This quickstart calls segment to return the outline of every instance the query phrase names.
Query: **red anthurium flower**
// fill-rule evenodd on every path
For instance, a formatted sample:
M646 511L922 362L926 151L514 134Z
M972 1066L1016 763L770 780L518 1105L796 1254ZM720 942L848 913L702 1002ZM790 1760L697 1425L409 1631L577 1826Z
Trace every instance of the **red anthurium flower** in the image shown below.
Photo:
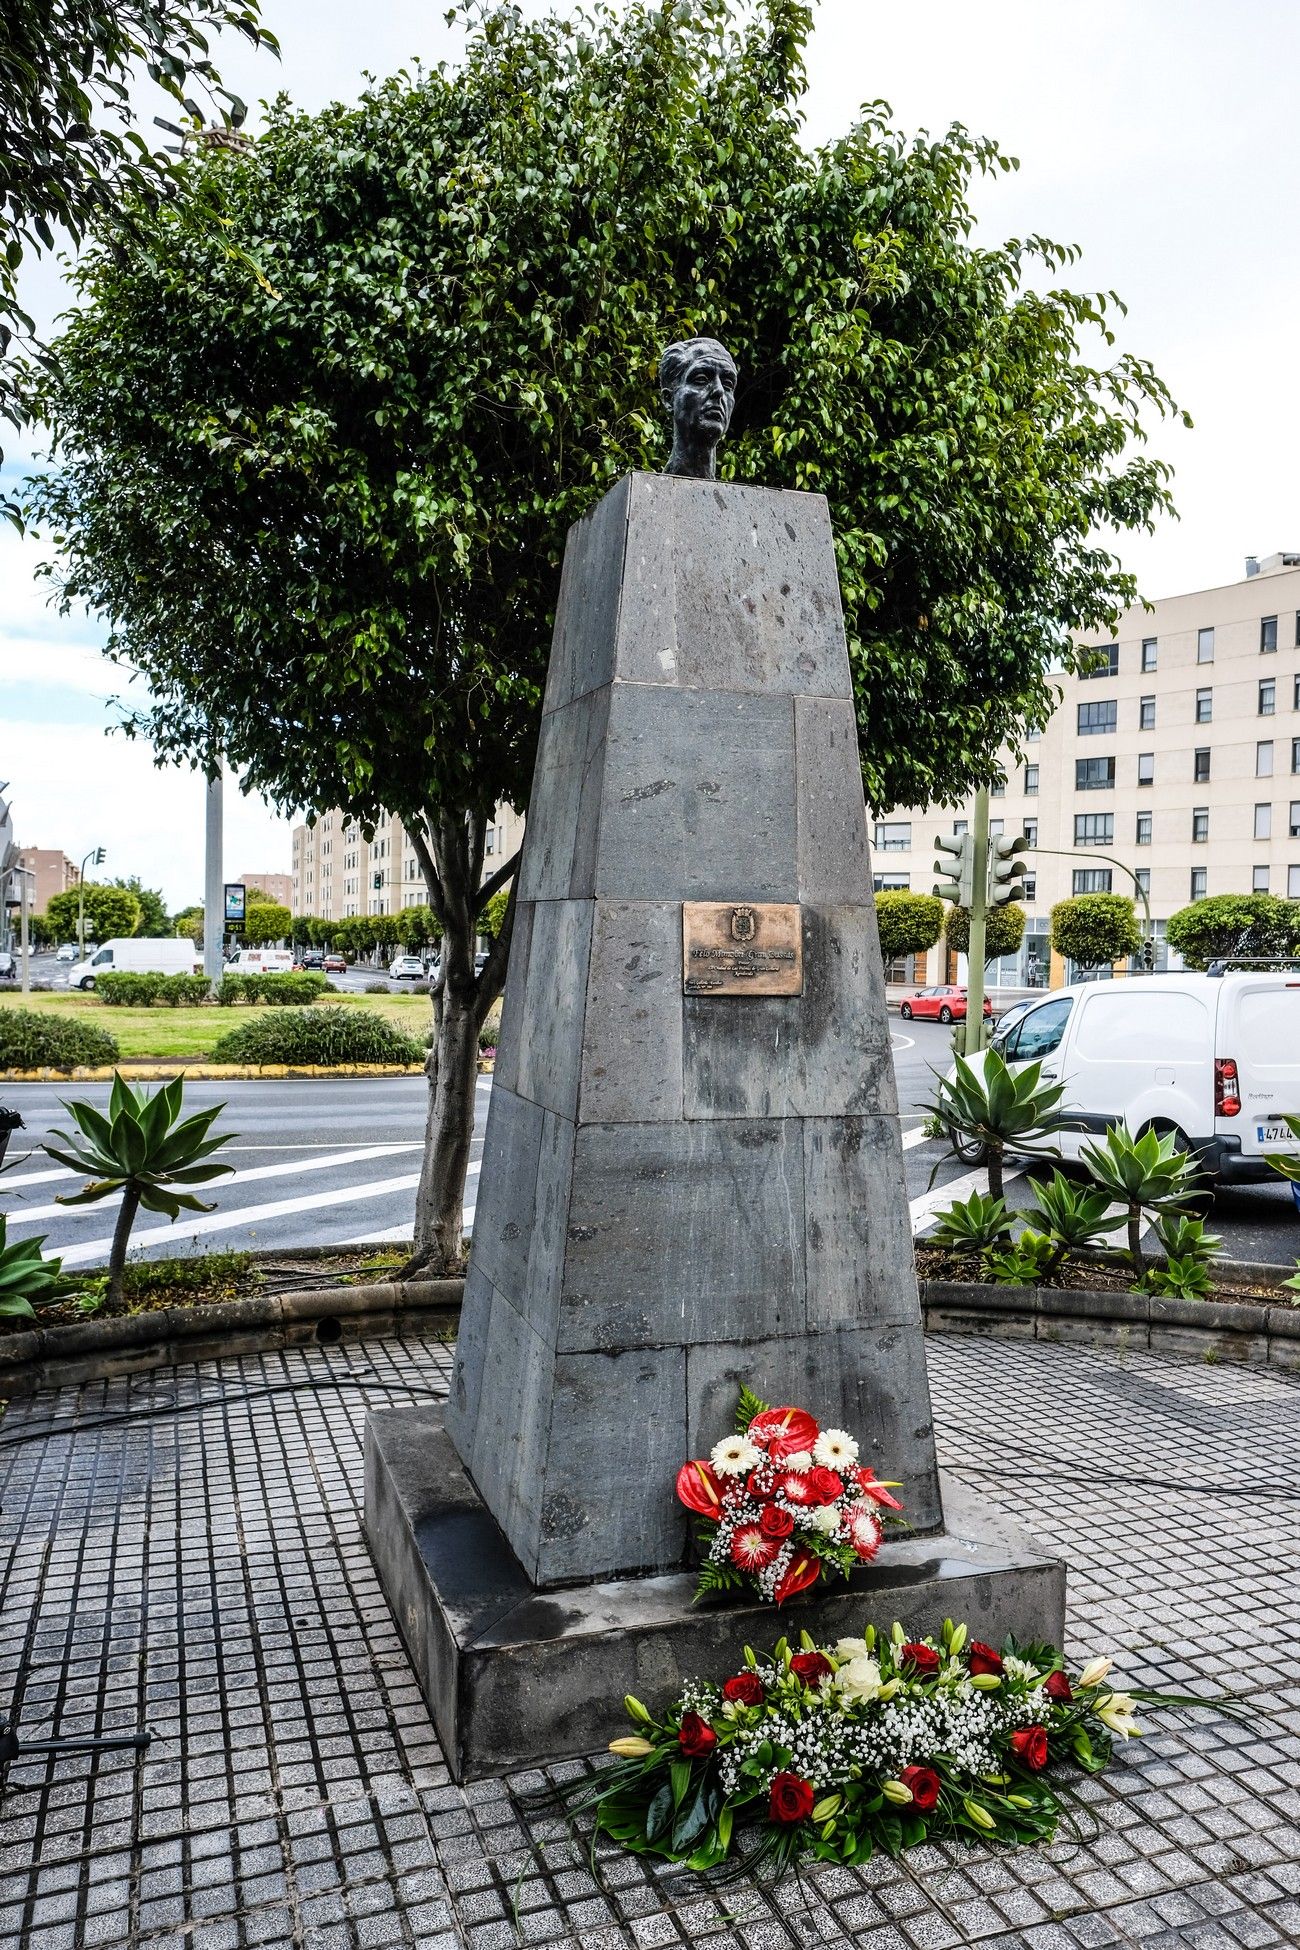
M749 1706L761 1705L765 1698L765 1688L755 1672L748 1671L729 1678L723 1683L722 1692L726 1700Z
M1034 1772L1043 1769L1048 1759L1048 1738L1046 1730L1038 1725L1015 1730L1011 1733L1009 1745L1025 1766Z
M868 1468L858 1468L855 1472L856 1485L862 1495L869 1498L881 1506L901 1511L903 1505L885 1486L875 1480L873 1471Z
M717 1735L711 1726L695 1711L687 1711L682 1717L678 1738L681 1751L690 1758L706 1757L717 1747Z
M923 1677L931 1676L938 1671L941 1663L940 1654L933 1648L921 1642L909 1642L900 1647L900 1659L903 1665L916 1675Z
M780 1541L765 1536L758 1521L739 1526L733 1537L731 1547L732 1562L743 1571L758 1571L772 1563L780 1548Z
M805 1685L814 1688L820 1685L834 1670L830 1662L823 1654L814 1651L797 1654L791 1659L791 1670Z
M1044 1682L1043 1690L1048 1698L1057 1703L1069 1703L1074 1696L1067 1674L1062 1670L1058 1669L1049 1674Z
M705 1460L690 1460L679 1469L676 1481L676 1493L679 1500L689 1509L715 1522L720 1518L722 1503L722 1488L710 1463Z
M809 1782L789 1771L780 1771L774 1777L770 1787L769 1816L774 1822L793 1824L806 1819L811 1815L815 1799L813 1787Z
M990 1674L1001 1675L1004 1670L1002 1658L996 1650L985 1643L972 1640L969 1645L968 1658L968 1668L972 1675Z
M796 1553L789 1566L775 1587L774 1600L778 1606L788 1598L808 1588L817 1581L820 1574L820 1561L813 1553L800 1551Z
M904 1768L898 1778L911 1790L914 1807L920 1812L929 1812L936 1806L941 1789L940 1777L933 1769L923 1765L912 1764Z
M761 1511L760 1528L766 1537L780 1539L788 1537L794 1529L794 1518L789 1512L774 1504L770 1504Z
M803 1450L811 1450L819 1432L817 1422L805 1411L789 1405L764 1411L750 1422L747 1433L751 1440L777 1458Z
M811 1500L818 1505L826 1505L837 1500L844 1492L843 1480L834 1470L818 1465L806 1474L806 1480L811 1493Z

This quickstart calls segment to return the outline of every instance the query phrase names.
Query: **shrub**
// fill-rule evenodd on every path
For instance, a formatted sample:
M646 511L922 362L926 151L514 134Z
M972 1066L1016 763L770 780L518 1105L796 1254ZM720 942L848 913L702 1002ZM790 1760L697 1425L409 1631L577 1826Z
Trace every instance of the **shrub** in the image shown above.
M1121 895L1098 893L1071 897L1055 904L1051 910L1051 944L1057 953L1084 968L1100 967L1139 953L1142 946L1142 933L1136 919L1133 899Z
M1025 931L1025 916L1023 908L1013 902L999 907L990 907L986 914L985 964L1018 952ZM944 932L948 947L957 953L967 953L969 947L970 915L966 908L954 905L948 912Z
M169 1006L201 1006L209 999L210 985L206 976L181 974L167 975L153 971L108 971L96 979L96 992L108 1006L151 1007L159 1003Z
M78 1067L103 1065L118 1061L119 1048L115 1037L91 1023L71 1017L61 1017L9 1006L0 1008L0 1070L47 1068L68 1072Z
M216 1000L223 1008L241 1003L296 1007L310 1004L332 987L323 974L305 971L273 971L263 974L226 973L214 992Z
M1190 968L1204 969L1210 961L1221 958L1270 960L1285 957L1300 946L1300 903L1265 894L1212 896L1192 903L1169 916L1167 941Z
M160 1000L172 1006L185 1007L199 1007L207 1004L211 994L211 983L205 974L174 974L164 978L160 992Z
M882 959L886 966L899 957L926 952L937 943L943 930L944 913L942 900L936 896L899 890L877 892L874 900Z
M221 1038L212 1051L212 1061L255 1064L301 1064L328 1065L353 1063L422 1064L425 1055L421 1045L379 1016L361 1010L334 1006L299 1010L282 1010L244 1022Z
M390 993L388 982L372 982L365 985L364 993L372 995L386 995Z

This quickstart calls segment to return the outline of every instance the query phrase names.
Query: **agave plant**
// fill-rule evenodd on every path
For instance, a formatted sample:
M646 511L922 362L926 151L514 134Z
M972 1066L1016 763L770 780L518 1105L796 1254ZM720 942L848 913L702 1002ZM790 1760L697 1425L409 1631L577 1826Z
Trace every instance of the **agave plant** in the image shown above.
M1222 1248L1222 1237L1207 1233L1203 1219L1176 1213L1159 1216L1156 1225L1156 1232L1163 1250L1170 1261L1190 1259L1205 1264Z
M1034 1202L1046 1223L1047 1231L1056 1247L1055 1257L1047 1271L1047 1278L1057 1272L1069 1253L1098 1241L1107 1233L1117 1230L1125 1223L1125 1213L1113 1211L1113 1201L1106 1193L1072 1181L1057 1169L1049 1180L1035 1183L1033 1189Z
M1008 1238L1010 1233L1010 1216L1003 1200L975 1191L966 1201L957 1201L937 1214L935 1224L928 1241L961 1252L984 1252Z
M928 1108L948 1132L962 1134L985 1146L990 1196L1002 1198L1004 1157L1007 1149L1038 1156L1057 1155L1045 1141L1055 1132L1070 1127L1071 1120L1057 1111L1065 1086L1042 1081L1042 1063L1030 1062L1012 1071L998 1051L990 1049L984 1056L982 1068L978 1070L963 1057L957 1056L953 1078L939 1078L936 1098Z
M1208 1268L1203 1260L1192 1257L1181 1258L1170 1256L1165 1267L1151 1267L1146 1276L1146 1286L1149 1291L1163 1297L1186 1300L1205 1300L1212 1290Z
M61 1267L61 1260L43 1258L41 1251L44 1241L43 1237L24 1240L11 1245L6 1243L6 1219L0 1215L0 1317L33 1317L33 1302L50 1298L56 1290Z
M1290 1183L1298 1216L1300 1214L1300 1154L1292 1152L1269 1154L1264 1161ZM1285 1114L1284 1121L1293 1137L1300 1141L1300 1114Z
M1064 1256L1064 1248L1048 1235L1026 1229L1015 1242L1004 1249L986 1253L984 1263L985 1274L996 1284L1015 1286L1036 1286L1046 1284L1054 1274Z
M1122 1124L1110 1127L1101 1142L1083 1145L1080 1158L1094 1183L1112 1200L1126 1207L1129 1260L1140 1283L1146 1284L1147 1268L1140 1244L1144 1213L1165 1217L1185 1212L1199 1191L1197 1159L1179 1148L1175 1136L1150 1129L1135 1139Z
M203 1212L213 1209L192 1194L172 1188L203 1183L233 1171L229 1165L204 1162L234 1134L208 1138L209 1127L226 1107L219 1105L181 1120L184 1080L178 1076L151 1096L136 1091L115 1071L107 1117L85 1101L63 1102L81 1134L79 1139L60 1131L53 1134L63 1148L47 1142L43 1147L50 1156L73 1171L88 1174L92 1180L78 1193L58 1197L57 1204L82 1205L120 1194L121 1202L110 1251L107 1299L119 1303L131 1230L140 1207L165 1214L174 1222L183 1210Z

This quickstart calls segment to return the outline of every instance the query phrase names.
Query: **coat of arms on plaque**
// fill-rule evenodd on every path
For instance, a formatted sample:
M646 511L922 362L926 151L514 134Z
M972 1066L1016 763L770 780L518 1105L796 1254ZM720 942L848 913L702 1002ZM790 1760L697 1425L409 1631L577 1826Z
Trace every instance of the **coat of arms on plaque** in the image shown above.
M732 939L738 943L749 943L754 939L757 929L757 918L754 908L749 905L739 905L732 910L730 929Z
M761 902L687 902L683 904L683 991L690 996L788 996L803 993L801 910L798 905Z

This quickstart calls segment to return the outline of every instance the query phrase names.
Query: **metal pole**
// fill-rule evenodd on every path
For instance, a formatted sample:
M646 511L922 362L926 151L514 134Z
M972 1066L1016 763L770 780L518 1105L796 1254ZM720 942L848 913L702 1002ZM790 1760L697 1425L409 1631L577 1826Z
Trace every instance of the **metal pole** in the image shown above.
M989 790L982 786L975 795L973 841L974 863L972 895L969 926L967 1000L965 1031L965 1055L970 1058L983 1047L983 1008L985 988L986 906L987 900L989 843Z
M205 883L204 914L204 973L212 983L220 980L223 966L224 916L222 824L223 820L223 784L219 771L217 776L207 782L206 808Z
M87 864L94 856L98 849L93 847L82 860L78 879L78 961L85 960L84 927L84 890Z
M25 995L30 993L29 948L29 920L28 872L20 868L19 873L20 880L21 976L21 992Z
M1117 867L1133 881L1135 894L1142 900L1147 938L1154 945L1154 936L1149 895L1137 871L1120 858L1092 849L1042 849L1035 847L1029 850L1034 853L1041 852L1052 857L1086 858L1104 860Z

